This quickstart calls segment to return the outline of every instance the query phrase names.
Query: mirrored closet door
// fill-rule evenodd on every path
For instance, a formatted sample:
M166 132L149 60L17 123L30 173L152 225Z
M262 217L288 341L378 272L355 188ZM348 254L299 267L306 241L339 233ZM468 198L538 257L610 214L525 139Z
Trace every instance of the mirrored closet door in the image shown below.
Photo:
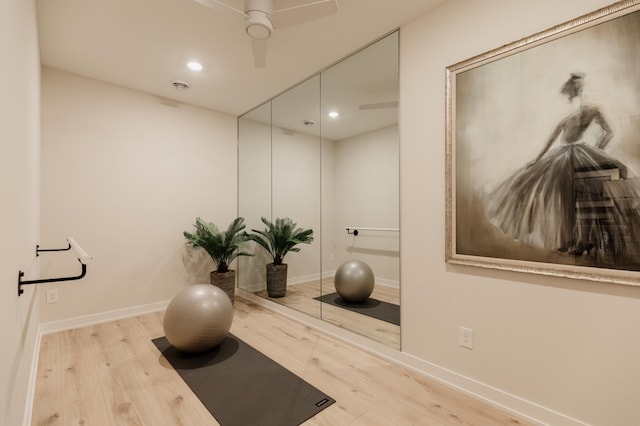
M399 204L398 67L398 32L395 31L249 112L239 118L239 215L245 218L248 229L266 229L261 219L291 218L299 228L313 229L313 243L296 245L301 251L288 253L283 262L287 264L287 282L284 296L270 297L266 284L267 280L266 264L272 261L266 250L252 242L253 257L241 257L238 261L238 284L240 288L366 336L394 348L400 349ZM350 300L354 288L362 300ZM339 286L334 285L337 270L340 276Z

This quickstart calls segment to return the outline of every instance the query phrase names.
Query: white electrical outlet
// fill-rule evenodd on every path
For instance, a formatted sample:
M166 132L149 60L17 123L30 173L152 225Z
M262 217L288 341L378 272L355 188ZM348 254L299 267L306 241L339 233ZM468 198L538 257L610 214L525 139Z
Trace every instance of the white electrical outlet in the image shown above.
M466 348L471 349L473 348L473 330L469 328L465 327L459 327L459 345Z
M59 301L59 294L57 289L52 289L54 290L47 290L46 293L46 303L49 304L54 303L58 303Z

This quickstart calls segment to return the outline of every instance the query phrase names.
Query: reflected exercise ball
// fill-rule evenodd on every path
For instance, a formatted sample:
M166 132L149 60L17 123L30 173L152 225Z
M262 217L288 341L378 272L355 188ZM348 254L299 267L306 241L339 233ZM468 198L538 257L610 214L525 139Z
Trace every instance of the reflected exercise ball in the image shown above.
M223 341L231 327L233 316L233 306L227 294L219 287L209 284L195 284L179 292L171 301L166 310L163 323L165 335L170 344L180 351L194 353L206 351L218 345Z
M357 260L350 260L341 264L336 271L334 278L334 283L336 291L344 301L351 303L361 303L366 301L373 291L375 278L371 268L364 262Z

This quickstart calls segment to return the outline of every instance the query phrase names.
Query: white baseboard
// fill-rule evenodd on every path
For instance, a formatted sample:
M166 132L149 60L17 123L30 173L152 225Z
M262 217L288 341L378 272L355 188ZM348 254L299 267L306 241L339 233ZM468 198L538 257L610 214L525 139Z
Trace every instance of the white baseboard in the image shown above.
M330 271L325 271L320 274L313 274L290 278L287 279L287 285L295 285L320 279L318 278L333 278L335 274L335 270ZM387 287L396 288L400 287L399 281L380 278L376 278L376 285ZM266 289L266 282L261 282L247 286L241 287L248 292L255 293Z
M567 426L590 426L581 421L520 397L438 365L421 359L407 353L401 352L397 358L397 363L422 374L501 409L527 419L535 424L542 425Z
M43 323L40 326L40 334L44 335L46 334L78 328L86 326L115 320L161 310L165 309L170 301L163 301L149 304L136 306L110 311L89 315L62 320Z
M375 284L377 285L394 288L398 288L401 286L400 285L399 281L395 280L386 279L386 278L375 277ZM322 278L333 278L335 275L335 270L330 270L332 271L324 271L322 274Z
M262 282L263 283L258 283L247 286L242 287L243 290L250 293L256 293L266 289L266 283ZM236 288L237 291L240 288Z
M385 279L383 278L376 278L376 285L393 288L399 289L400 287L399 281Z
M287 285L291 286L304 283L311 281L318 280L321 274L311 274L302 276L294 277L287 277ZM255 293L266 289L266 282L260 282L247 286L243 286L242 289L248 292ZM330 277L333 276L330 272L328 276L326 272L322 274L322 278Z
M430 362L423 360L405 352L399 351L369 339L359 334L349 331L317 318L276 303L239 289L237 295L252 302L328 334L344 342L355 346L361 349L430 378L513 414L522 417L535 424L540 425L569 426L589 426L581 421L479 381Z

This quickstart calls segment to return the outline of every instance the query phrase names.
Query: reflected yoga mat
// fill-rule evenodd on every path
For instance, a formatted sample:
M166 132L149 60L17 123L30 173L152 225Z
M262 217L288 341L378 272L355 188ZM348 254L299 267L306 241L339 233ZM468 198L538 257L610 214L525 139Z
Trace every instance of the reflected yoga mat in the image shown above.
M400 306L375 299L369 297L364 303L350 303L345 301L336 293L331 293L319 297L315 297L314 299L339 307L377 319L397 325L400 325Z
M201 354L188 354L178 351L163 337L151 340L196 395L222 426L278 426L299 425L336 401L274 361L233 335L229 333L224 341L216 348Z

